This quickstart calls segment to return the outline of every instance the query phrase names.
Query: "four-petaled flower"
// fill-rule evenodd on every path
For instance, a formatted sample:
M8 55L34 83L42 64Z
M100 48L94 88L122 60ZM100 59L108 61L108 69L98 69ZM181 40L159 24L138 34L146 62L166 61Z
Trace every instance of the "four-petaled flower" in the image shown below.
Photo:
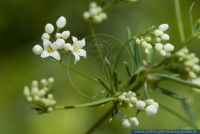
M57 60L61 60L61 57L58 51L57 52L58 48L56 45L56 43L52 43L52 42L48 40L44 40L43 42L44 50L41 55L42 58L46 58L50 56L56 59Z
M75 56L75 60L74 63L77 64L75 63L79 61L81 56L85 58L86 58L86 51L83 49L81 49L85 46L86 42L85 44L85 39L79 40L75 37L72 36L73 44L72 45L68 43L64 45L65 50L70 50L73 54Z

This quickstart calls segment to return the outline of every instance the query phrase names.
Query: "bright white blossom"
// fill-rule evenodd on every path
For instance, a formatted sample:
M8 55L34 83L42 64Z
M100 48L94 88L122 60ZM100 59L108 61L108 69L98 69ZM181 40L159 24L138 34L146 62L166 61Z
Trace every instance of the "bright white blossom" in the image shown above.
M54 26L52 24L48 23L49 24L46 24L45 28L45 32L48 34L50 34L54 32Z
M33 80L30 87L26 86L24 88L24 95L27 102L36 106L36 109L39 105L40 111L41 112L49 112L53 111L54 108L56 104L56 100L54 98L53 94L51 92L52 87L54 82L54 78L51 77L47 79L42 79L39 84L39 82L35 80Z
M104 20L107 19L107 14L104 12L103 11L101 7L99 6L98 6L96 2L91 2L89 7L89 11L85 11L83 14L83 17L84 19L93 23L100 23Z
M86 39L79 40L75 37L72 37L73 43L72 45L68 43L64 45L65 50L70 50L73 54L75 56L75 60L74 63L76 64L80 59L80 57L82 57L86 58L86 51L83 49L82 48L86 45L85 40Z

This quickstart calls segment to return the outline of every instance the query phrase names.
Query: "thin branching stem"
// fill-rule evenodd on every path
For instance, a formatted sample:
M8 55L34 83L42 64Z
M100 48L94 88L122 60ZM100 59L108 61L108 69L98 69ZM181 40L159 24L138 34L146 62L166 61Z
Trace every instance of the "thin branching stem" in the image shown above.
M179 33L181 41L182 43L185 39L185 36L183 24L181 12L180 4L180 0L174 0L175 4L175 9L177 24Z

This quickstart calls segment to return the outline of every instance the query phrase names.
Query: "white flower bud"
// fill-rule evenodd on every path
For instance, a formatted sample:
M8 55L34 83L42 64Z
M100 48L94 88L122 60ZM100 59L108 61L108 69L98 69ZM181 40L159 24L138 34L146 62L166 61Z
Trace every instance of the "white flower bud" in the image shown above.
M39 45L35 45L32 50L35 55L41 55L43 51L43 48Z
M166 56L168 54L163 50L162 50L159 52L161 56Z
M147 37L149 36L145 37L145 41L150 42L151 41L151 37Z
M70 31L65 31L63 32L62 33L62 38L64 39L68 39L70 36Z
M86 12L83 13L83 18L87 20L90 18L90 13L86 11Z
M136 108L140 110L143 110L145 108L146 104L144 101L140 100L139 99L136 103Z
M97 3L95 2L91 2L90 4L90 8L96 8L97 7Z
M62 28L65 27L66 23L66 18L62 16L56 21L56 24L58 28Z
M41 85L45 87L46 85L47 87L47 83L48 84L46 79L41 79L40 84L41 82Z
M164 31L168 30L169 26L168 24L162 24L159 26L159 30Z
M118 98L119 101L123 101L127 98L123 95L120 95Z
M45 28L45 32L49 34L53 33L54 29L54 26L52 24L48 23L49 24L46 24Z
M40 97L39 96L35 96L33 97L34 101L39 101L40 99Z
M155 37L155 41L157 42L161 42L161 38L159 37Z
M163 31L159 30L155 30L154 33L155 36L159 36L163 35Z
M25 86L24 89L24 93L25 97L31 96L30 95L30 91L28 86Z
M125 128L130 128L131 126L131 124L128 119L126 119L122 122L122 126Z
M170 52L174 50L174 46L171 44L168 43L164 45L164 49L166 52Z
M38 87L38 81L34 80L31 82L31 87L33 88L34 87Z
M159 52L160 51L163 49L163 44L161 43L156 43L154 49L155 47L155 50Z
M146 107L145 112L148 116L152 116L156 114L157 113L157 109L154 105L150 105Z
M135 117L131 117L133 118L129 118L130 123L135 126L138 126L139 124L139 122L137 118Z
M161 37L162 40L166 41L170 39L169 35L167 34L163 34Z
M140 45L141 43L141 41L138 37L136 40L136 44Z
M54 99L53 94L48 94L47 98L48 96L48 99L53 99L53 97Z
M47 110L48 112L52 112L53 110L52 106L51 108L50 106Z
M156 102L155 102L151 105L155 106L158 110L159 107L159 104Z
M39 94L40 97L45 95L46 94L46 90L41 90L40 89Z
M105 19L103 20L107 19L107 14L105 13L101 13L100 15L102 19Z
M33 100L31 96L29 96L26 98L27 102L31 103Z
M200 72L200 66L195 64L193 67L192 67L195 72Z
M102 20L101 16L97 15L95 17L94 15L94 20L97 24L98 23L102 22Z
M145 52L146 54L150 53L149 49L147 48L146 47Z
M62 37L62 34L60 33L56 33L55 37L57 38L57 39Z
M154 100L152 99L148 99L145 101L147 105L152 105L154 102Z
M42 36L42 40L49 40L50 38L49 34L47 33L43 33Z
M91 16L96 16L98 12L97 8L90 8L89 12Z
M55 80L53 79L55 78L51 77L49 78L48 79L48 83L53 84Z

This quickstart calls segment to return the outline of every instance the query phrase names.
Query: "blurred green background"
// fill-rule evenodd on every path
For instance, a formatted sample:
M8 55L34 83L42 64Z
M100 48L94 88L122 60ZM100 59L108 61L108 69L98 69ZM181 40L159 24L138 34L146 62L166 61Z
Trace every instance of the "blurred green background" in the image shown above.
M22 93L24 85L28 84L34 79L39 79L51 76L55 77L56 81L54 88L55 97L59 105L66 105L84 103L92 100L91 97L87 97L83 94L90 96L95 95L95 90L96 86L74 73L69 73L65 68L46 59L45 60L33 55L32 50L32 46L40 42L40 37L44 30L44 25L49 22L54 23L58 17L63 16L67 17L67 28L74 35L80 38L90 35L89 25L82 19L82 12L88 9L88 0L24 0L1 0L0 3L0 92L0 134L78 134L84 133L104 113L108 106L96 108L87 108L70 110L58 111L49 114L39 115L36 112L32 111L25 101ZM110 34L123 42L127 41L127 26L131 29L134 35L155 24L168 23L170 26L169 34L171 35L171 41L175 46L179 44L179 39L175 17L173 0L138 0L138 3L128 4L122 3L115 6L107 11L108 15L108 19L101 24L96 26L97 33L106 34ZM136 129L167 129L188 128L189 126L175 116L160 108L156 118L148 117L143 114L139 114L140 126ZM109 133L121 134L130 133L130 129L123 129L117 118L110 123L106 122L93 133L98 134L111 134ZM156 92L151 93L155 100L164 104L187 118L179 102ZM181 5L186 33L188 35L190 34L188 12L192 0L181 0ZM88 67L90 60L93 62L93 58L88 56L88 60L83 60L74 67L82 71L91 75L95 74L96 70L94 66ZM169 83L173 86L169 88L189 97L192 93L188 90L190 92L183 92L183 86L173 84ZM199 56L199 48L200 41L196 40L191 43L190 48ZM199 17L200 1L197 2L193 12L195 20ZM200 119L199 104L199 99L195 100L194 111Z

